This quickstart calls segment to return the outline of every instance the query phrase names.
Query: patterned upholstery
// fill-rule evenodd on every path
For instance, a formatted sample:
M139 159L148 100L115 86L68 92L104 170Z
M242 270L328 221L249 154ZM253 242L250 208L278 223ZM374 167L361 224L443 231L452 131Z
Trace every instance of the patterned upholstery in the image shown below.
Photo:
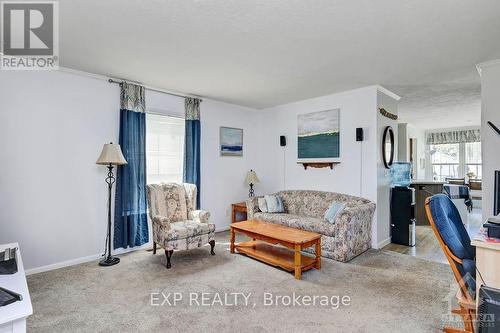
M269 222L322 234L322 256L343 262L348 261L367 250L371 247L371 225L376 205L367 199L338 193L306 190L290 190L275 193L283 199L285 213L261 213L258 206L258 198L247 199L247 212L249 220L253 218ZM324 215L332 202L346 203L344 210L338 214L333 225L325 220ZM308 249L307 252L313 252L313 249Z
M149 214L152 221L153 237L154 242L167 250L186 250L202 246L207 243L215 239L215 225L208 222L211 213L201 210L195 210L197 190L195 185L189 184L163 183L161 184L153 184L147 185L147 189L149 210Z

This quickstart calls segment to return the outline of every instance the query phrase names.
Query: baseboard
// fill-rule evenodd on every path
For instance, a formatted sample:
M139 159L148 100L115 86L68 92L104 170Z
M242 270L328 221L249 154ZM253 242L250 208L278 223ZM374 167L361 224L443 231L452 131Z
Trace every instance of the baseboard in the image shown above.
M79 258L78 258L47 265L29 269L25 271L26 275L36 274L53 270L65 267L67 267L97 260L102 258L102 254L93 255ZM148 249L152 247L151 243L146 243L141 246L132 248L128 248L126 249L122 248L115 250L111 253L114 255L119 255L139 250L144 250Z
M230 230L230 226L226 226L226 227L216 229L215 231L216 233L229 231Z
M103 257L101 254L94 255L78 258L47 265L29 269L25 271L26 275L35 274L70 266L97 260ZM117 249L113 251L113 255L119 255L127 253L134 251L142 250L146 250L152 248L152 243L146 243L141 246L132 248L123 248ZM231 228L228 226L216 230L216 232L224 232L229 230Z
M386 239L382 241L377 244L377 249L380 249L387 245L391 243L391 237L390 237L386 238Z
M29 269L25 271L26 275L28 275L40 273L61 268L75 265L92 261L100 259L102 256L101 254L97 254L95 255L94 255L78 258L56 263Z

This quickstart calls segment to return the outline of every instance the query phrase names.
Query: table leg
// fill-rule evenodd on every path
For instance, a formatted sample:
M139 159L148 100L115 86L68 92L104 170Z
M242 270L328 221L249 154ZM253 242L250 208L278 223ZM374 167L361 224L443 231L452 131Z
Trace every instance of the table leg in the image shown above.
M234 207L232 207L232 216L231 223L235 223L236 221L236 211Z
M230 231L230 253L235 253L235 233L233 228L231 228Z
M316 259L315 268L319 270L320 268L321 270L321 239L318 239L317 244L316 242L315 249Z
M295 279L301 280L301 246L299 245L295 245L294 261L295 269Z

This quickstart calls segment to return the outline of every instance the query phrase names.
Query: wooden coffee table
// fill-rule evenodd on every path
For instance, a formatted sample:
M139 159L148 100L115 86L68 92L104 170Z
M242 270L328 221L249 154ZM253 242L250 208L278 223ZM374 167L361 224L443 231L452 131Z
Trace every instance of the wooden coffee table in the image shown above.
M305 231L280 225L257 220L248 220L231 224L231 243L230 247L231 253L235 253L235 248L238 252L246 255L274 266L280 267L288 271L294 271L295 279L301 279L301 273L314 267L319 270L321 267L321 235L317 233ZM244 234L253 239L253 240L235 244L235 232ZM314 257L301 254L301 250L315 245L316 256ZM272 245L270 244L282 244L284 247Z

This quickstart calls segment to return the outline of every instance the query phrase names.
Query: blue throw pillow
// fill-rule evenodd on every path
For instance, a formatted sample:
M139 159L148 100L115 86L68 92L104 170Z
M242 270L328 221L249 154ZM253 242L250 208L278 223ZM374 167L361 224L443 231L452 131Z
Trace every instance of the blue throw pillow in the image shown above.
M324 217L328 222L332 224L334 223L337 216L337 215L341 213L345 207L346 206L345 203L333 202L325 213Z
M263 212L268 212L267 204L265 198L258 198L258 206L260 211Z
M284 206L282 200L279 196L271 195L266 195L264 196L267 206L268 212L271 213L283 213L284 211Z

